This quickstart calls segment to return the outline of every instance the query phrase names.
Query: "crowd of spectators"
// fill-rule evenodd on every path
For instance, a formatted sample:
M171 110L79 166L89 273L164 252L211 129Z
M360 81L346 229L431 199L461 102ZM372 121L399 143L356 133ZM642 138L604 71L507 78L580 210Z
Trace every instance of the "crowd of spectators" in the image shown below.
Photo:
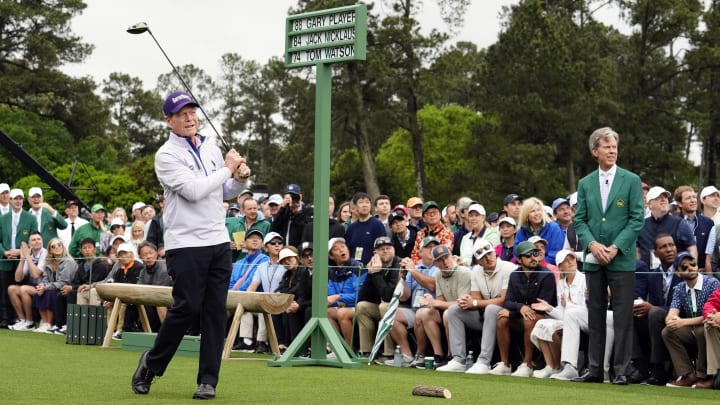
M465 195L446 205L412 196L403 204L392 204L390 197L356 193L349 202L339 202L330 196L329 241L313 241L313 207L304 200L299 184L287 184L282 193L256 199L249 189L227 205L226 226L235 262L228 290L292 293L295 298L285 313L271 317L281 350L289 347L311 315L312 299L313 243L328 243L327 317L348 345L361 356L368 356L374 345L376 332L399 283L402 287L397 314L375 363L385 365L399 364L391 357L399 347L401 366L424 368L429 355L436 371L572 380L586 367L587 288L582 268L586 247L581 246L573 226L577 194L559 197L548 205L537 198L512 193L503 198L501 211L487 213L483 203ZM165 268L162 232L162 200L158 201L158 210L140 201L131 207L131 219L121 206L109 212L102 204L93 204L87 221L78 215L78 201L66 201L64 215L42 200L42 188L28 189L29 208L24 206L25 191L0 184L0 272L1 277L0 327L23 331L65 334L68 303L105 305L93 290L97 283L112 282L172 285L172 269ZM647 218L637 244L632 363L628 377L631 383L685 387L712 388L720 367L720 237L720 190L710 185L699 192L688 186L680 186L672 193L660 186L643 185ZM269 353L264 317L245 313L233 349ZM139 330L137 310L129 306L114 338L122 339L122 331ZM605 380L611 380L612 312L607 313ZM156 308L150 317L154 331L164 319L164 309ZM307 342L300 353L307 356Z

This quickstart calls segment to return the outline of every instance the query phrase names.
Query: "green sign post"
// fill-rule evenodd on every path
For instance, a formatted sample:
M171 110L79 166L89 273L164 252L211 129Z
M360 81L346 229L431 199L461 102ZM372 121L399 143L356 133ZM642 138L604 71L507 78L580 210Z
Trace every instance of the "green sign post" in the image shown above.
M329 213L330 157L331 133L331 111L332 63L365 59L367 20L367 13L365 4L349 6L289 16L286 20L285 64L287 68L316 65L316 86L314 171L313 270L312 293L312 317L283 355L277 360L268 362L272 366L319 365L348 368L360 368L360 363L353 351L333 327L327 317ZM300 358L294 357L309 339L311 346L311 358ZM335 359L327 359L326 349L328 345L336 355Z

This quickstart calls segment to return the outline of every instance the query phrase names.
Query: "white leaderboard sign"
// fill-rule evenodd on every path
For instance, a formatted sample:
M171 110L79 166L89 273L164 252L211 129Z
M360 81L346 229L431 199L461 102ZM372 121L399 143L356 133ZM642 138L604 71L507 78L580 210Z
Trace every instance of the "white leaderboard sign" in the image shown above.
M366 9L365 5L360 4L352 6L290 16L286 19L286 41L285 64L289 67L305 66L320 63L332 63L351 60L365 60L366 30Z

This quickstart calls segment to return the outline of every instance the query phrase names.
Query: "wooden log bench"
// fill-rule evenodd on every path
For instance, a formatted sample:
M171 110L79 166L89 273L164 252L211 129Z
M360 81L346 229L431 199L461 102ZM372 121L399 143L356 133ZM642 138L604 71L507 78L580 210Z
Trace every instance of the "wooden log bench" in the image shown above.
M132 304L137 306L142 327L146 333L151 331L144 305L171 307L174 301L172 295L172 287L115 283L96 284L96 290L99 296L105 300L115 302L107 322L107 328L102 347L107 348L111 346L111 338L117 326L120 310L123 305ZM280 355L277 339L271 315L283 313L290 305L295 297L291 294L255 292L229 291L226 304L227 310L234 314L230 329L226 338L222 358L229 359L233 344L238 332L242 315L246 312L262 314L266 324L268 339L272 352L276 355Z

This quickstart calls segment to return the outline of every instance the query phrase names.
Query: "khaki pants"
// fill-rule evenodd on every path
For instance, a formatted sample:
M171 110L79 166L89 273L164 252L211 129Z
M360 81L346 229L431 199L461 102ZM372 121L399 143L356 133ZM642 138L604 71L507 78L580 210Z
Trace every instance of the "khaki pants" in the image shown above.
M385 302L377 304L366 301L362 301L357 304L355 315L359 327L360 347L360 351L364 353L370 353L374 344L379 320L386 314L389 303ZM384 350L383 354L387 356L392 356L394 351L394 343L389 333L385 338L384 343Z
M705 324L705 336L707 355L707 375L715 375L720 367L720 328L716 328Z
M698 378L703 378L706 376L707 366L706 343L704 329L704 325L694 325L692 326L686 326L673 330L666 327L662 330L662 336L671 358L676 374L680 376L684 376L693 371L691 359L687 347L695 347L697 350L696 369L694 370Z
M77 304L86 305L101 305L102 301L98 295L95 288L92 288L88 291L77 293Z

